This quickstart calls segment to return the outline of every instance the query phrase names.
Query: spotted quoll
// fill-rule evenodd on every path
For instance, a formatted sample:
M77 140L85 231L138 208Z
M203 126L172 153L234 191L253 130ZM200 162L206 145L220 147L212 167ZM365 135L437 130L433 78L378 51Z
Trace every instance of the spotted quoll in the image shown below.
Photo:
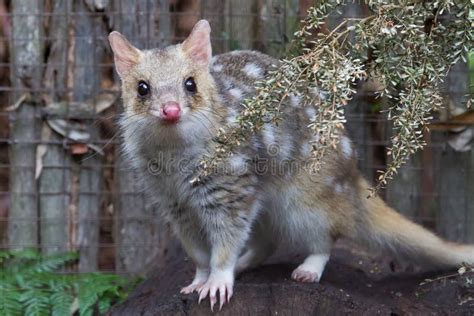
M313 107L305 106L297 96L290 96L283 104L283 121L278 125L267 124L236 151L225 163L198 182L194 181L202 157L212 152L216 145L213 139L219 129L235 124L237 116L243 110L242 101L256 93L255 82L264 78L270 69L278 65L277 61L266 55L253 51L237 51L212 57L209 24L204 20L197 23L188 38L182 43L161 49L141 50L134 47L119 32L111 32L109 39L114 55L116 69L122 81L122 93L125 110L121 124L124 151L135 168L149 193L159 205L160 212L169 223L196 267L195 278L181 293L199 292L199 301L209 296L212 309L219 298L220 307L233 296L234 274L257 265L270 255L280 241L285 240L305 246L309 256L292 273L291 278L299 282L318 282L328 261L333 242L340 237L347 237L366 245L383 248L416 261L442 267L455 267L465 262L474 263L474 247L446 242L408 220L390 208L378 197L366 199L368 185L357 172L353 144L341 129L339 146L328 152L324 158L324 166L319 173L311 173L304 167L311 154L311 146L318 143L307 126L316 114Z

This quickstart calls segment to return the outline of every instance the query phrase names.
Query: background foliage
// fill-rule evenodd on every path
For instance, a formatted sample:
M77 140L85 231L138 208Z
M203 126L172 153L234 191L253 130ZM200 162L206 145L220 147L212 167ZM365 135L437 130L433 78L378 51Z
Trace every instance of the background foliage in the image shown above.
M79 315L92 315L96 312L102 314L106 312L111 305L125 299L130 288L135 283L118 275L95 273L88 273L76 275L71 275L59 271L65 269L67 265L76 261L78 257L76 253L44 256L33 250L23 250L15 252L0 252L0 315L52 315L57 316L78 314Z

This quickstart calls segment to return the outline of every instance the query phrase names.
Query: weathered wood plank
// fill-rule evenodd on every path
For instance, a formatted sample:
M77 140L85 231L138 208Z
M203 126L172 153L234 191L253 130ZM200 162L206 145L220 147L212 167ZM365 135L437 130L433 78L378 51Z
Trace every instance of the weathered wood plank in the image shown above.
M386 199L389 205L402 214L414 220L420 214L421 202L421 153L419 152L410 158L410 160L399 170L392 180L389 181L386 190Z
M228 46L230 50L241 49L251 49L255 48L255 43L257 32L257 21L255 13L258 9L258 3L255 1L249 1L229 0L229 28L228 32L229 36L229 42Z
M13 116L11 132L10 160L11 164L10 173L10 184L11 202L8 231L10 248L14 249L28 247L36 247L38 243L37 216L38 209L37 204L37 192L35 176L35 170L36 142L39 138L39 119L36 114L37 106L37 94L33 92L30 99L23 103ZM14 90L13 100L17 100L30 89L38 89L41 85L41 65L43 57L42 26L41 16L42 10L42 2L34 0L19 0L11 2L12 21L13 27L11 45L11 79Z
M456 151L447 144L447 140L453 136L446 133L433 133L434 142L444 145L436 150L435 155L434 172L437 184L438 202L435 206L435 211L437 215L437 230L443 236L453 241L472 242L472 232L474 223L468 220L473 216L474 209L471 202L474 191L472 184L472 172L474 168L472 156L472 150L464 152ZM448 96L455 107L463 107L462 101L463 97L468 92L468 78L467 67L465 63L457 63L452 69L446 81L446 88L448 92Z
M102 174L101 157L94 153L91 154L80 161L79 189L77 211L77 230L76 245L80 254L79 271L84 272L98 270L98 257L100 203L102 183ZM74 53L74 101L84 101L93 97L100 87L100 75L97 66L103 47L96 37L96 30L101 28L101 19L92 15L84 0L74 1L73 9L75 14L74 25L75 48ZM92 137L91 142L99 139L99 133L96 122L91 120L85 122Z
M470 156L470 160L468 160L468 171L466 175L467 177L466 191L467 199L466 203L467 207L466 212L466 230L465 241L469 243L474 243L474 145L472 145L470 151L469 150Z
M46 254L50 254L67 251L70 245L69 230L69 214L68 210L70 198L69 197L71 187L70 170L70 159L61 146L62 138L50 131L44 140L50 142L58 142L59 144L45 145L41 145L47 147L47 151L43 158L43 170L39 179L40 207L40 241L42 252Z
M259 38L260 46L258 49L272 56L277 57L281 55L284 42L285 28L283 18L284 17L283 12L284 7L282 1L270 0L261 0L259 8Z
M171 40L174 34L172 27L171 17L170 10L170 0L159 0L159 27L158 31L159 35L159 43L155 47L165 47L171 44Z
M468 228L466 218L469 207L467 203L469 192L472 196L472 187L468 187L469 183L467 175L469 172L469 165L472 161L471 156L471 152L460 153L455 151L447 145L437 150L435 155L434 164L437 188L437 202L434 209L437 215L437 230L440 235L452 241L468 241L466 239ZM448 138L447 134L436 133L433 136L434 141L441 143L445 142Z
M68 210L70 198L69 198L71 182L70 173L70 158L62 146L62 137L49 130L44 121L43 126L49 131L41 141L54 144L45 145L46 152L42 159L43 167L39 180L40 204L40 240L42 251L46 254L66 251L69 246L69 214ZM53 4L50 32L49 36L52 40L50 52L47 61L47 67L45 73L45 88L50 89L49 98L54 101L64 100L66 96L67 80L68 23L71 6L68 0L55 0Z
M159 9L166 9L166 0L155 1L143 0L131 1L119 0L115 0L113 10L120 13L115 17L114 24L114 29L118 30L122 33L132 42L141 49L152 48L159 46L159 40L170 36L163 33L169 27L168 23L163 26L163 32L157 32L156 20L162 16L169 15L169 8L167 12L160 12ZM164 20L170 23L166 18Z

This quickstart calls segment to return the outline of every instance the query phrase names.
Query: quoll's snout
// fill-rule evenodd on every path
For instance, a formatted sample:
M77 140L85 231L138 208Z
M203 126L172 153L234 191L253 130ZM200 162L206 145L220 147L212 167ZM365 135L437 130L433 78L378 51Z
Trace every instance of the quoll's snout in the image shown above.
M164 121L171 122L175 122L179 120L181 116L181 109L180 104L174 101L168 101L163 104L160 110L160 116Z

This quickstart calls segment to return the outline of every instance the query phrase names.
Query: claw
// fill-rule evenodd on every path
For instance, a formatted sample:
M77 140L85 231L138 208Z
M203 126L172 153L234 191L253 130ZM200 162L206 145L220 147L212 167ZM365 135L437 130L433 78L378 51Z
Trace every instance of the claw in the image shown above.
M204 286L204 287L201 288L199 294L200 294L198 302L198 304L204 299L207 297L209 290L209 288Z
M181 289L180 293L183 294L190 294L198 290L199 284L191 284Z
M217 300L216 296L210 296L210 299L211 311L213 311L213 308L217 301Z
M211 311L213 311L213 308L217 301L216 293L217 289L217 287L213 286L212 285L209 294L210 301L211 307Z
M317 281L318 277L317 273L303 270L299 269L296 269L292 274L292 279L299 282L310 283Z
M220 305L219 310L221 310L225 302L226 302L225 297L226 292L226 288L225 286L221 286L219 289L220 299Z
M195 276L191 284L181 289L180 293L185 294L190 294L196 291L197 292L199 293L202 288L208 277L208 273L207 270L199 269L197 269L196 272Z

